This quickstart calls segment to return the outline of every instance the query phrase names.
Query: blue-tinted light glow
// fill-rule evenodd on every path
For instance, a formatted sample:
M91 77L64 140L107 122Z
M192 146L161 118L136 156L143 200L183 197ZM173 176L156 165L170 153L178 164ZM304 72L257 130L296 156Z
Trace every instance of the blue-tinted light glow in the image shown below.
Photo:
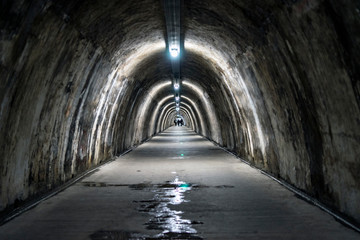
M170 53L172 57L176 58L179 54L179 49L175 47L174 47L170 49Z
M182 183L184 184L180 184L179 187L182 188L187 188L191 187L191 184L187 183Z

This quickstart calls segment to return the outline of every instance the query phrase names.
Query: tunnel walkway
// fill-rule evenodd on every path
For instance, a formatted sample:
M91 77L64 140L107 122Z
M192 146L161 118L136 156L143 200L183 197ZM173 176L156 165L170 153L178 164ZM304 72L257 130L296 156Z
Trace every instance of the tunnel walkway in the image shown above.
M101 167L95 172L55 196L40 203L39 205L0 227L0 239L173 239L359 239L360 235L337 222L329 215L312 205L298 198L294 194L277 183L205 139L184 127L172 127L127 154Z

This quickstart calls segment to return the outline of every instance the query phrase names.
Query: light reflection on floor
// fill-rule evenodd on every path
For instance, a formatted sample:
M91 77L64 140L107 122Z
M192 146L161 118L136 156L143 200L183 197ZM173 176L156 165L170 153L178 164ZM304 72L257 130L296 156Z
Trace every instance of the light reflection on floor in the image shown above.
M202 238L192 235L198 232L193 228L192 224L201 224L200 222L183 219L182 216L183 212L170 209L170 205L177 205L188 202L185 198L184 194L192 189L192 185L180 180L177 176L174 180L163 185L155 185L151 191L155 193L154 199L140 201L141 205L139 211L148 213L151 217L149 221L145 224L149 230L161 230L162 232L153 237L158 238L162 238L176 235L184 237L191 237L191 239L200 239Z

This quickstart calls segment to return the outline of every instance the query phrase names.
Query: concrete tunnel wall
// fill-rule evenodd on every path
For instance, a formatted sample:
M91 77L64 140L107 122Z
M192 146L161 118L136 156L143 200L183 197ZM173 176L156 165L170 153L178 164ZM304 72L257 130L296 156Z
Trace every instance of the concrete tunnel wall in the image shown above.
M218 143L259 168L303 190L334 209L360 221L360 158L359 68L360 64L360 7L358 1L311 0L287 1L225 1L220 4L214 0L201 1L184 1L184 39L185 51L182 56L182 100L192 129ZM171 99L171 67L165 44L166 31L161 1L153 0L129 1L92 1L62 0L44 1L7 0L1 2L0 127L0 167L1 171L0 210L5 210L52 189L70 179L142 142L172 124Z

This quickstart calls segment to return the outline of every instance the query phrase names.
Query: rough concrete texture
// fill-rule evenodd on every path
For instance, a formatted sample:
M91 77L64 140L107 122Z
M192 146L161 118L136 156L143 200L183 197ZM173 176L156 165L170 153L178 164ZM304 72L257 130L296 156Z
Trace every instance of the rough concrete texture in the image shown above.
M360 97L359 93L360 39L360 5L359 1L343 0L223 1L208 0L204 1L183 1L183 31L185 50L182 56L182 112L192 129L216 142L274 176L285 180L315 197L332 208L360 221L360 183L358 175L360 171ZM125 1L98 1L62 0L44 1L6 0L1 2L0 77L0 168L1 172L0 209L6 209L55 187L94 166L115 156L170 126L173 120L174 111L171 82L171 67L165 44L166 31L161 0Z
M342 225L322 210L310 204L271 179L205 139L184 127L171 127L133 151L101 167L91 174L67 189L44 201L34 208L0 227L0 239L22 240L26 239L49 240L64 239L68 240L87 239L95 240L106 239L135 239L140 240L173 239L266 239L270 240L287 239L303 240L312 239L336 240L340 239L353 240L359 239L360 234Z

